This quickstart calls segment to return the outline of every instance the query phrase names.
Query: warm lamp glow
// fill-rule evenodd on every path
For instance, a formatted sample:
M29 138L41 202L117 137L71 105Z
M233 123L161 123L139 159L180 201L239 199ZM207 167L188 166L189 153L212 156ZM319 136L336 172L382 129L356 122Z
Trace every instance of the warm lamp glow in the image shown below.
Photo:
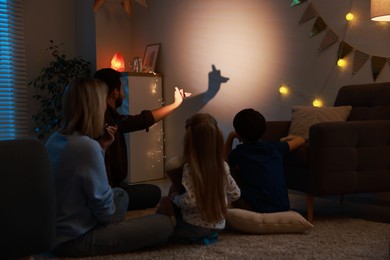
M345 18L346 18L347 21L352 21L354 19L354 15L350 12L348 13L347 13Z
M122 54L118 53L115 53L114 56L111 61L111 68L119 72L121 72L125 71L124 59Z
M322 107L323 106L323 102L319 99L316 98L313 102L314 103L312 103L314 107Z
M346 61L344 59L340 59L337 61L337 65L340 67L345 67L346 65Z
M289 91L288 87L287 86L283 84L279 89L279 92L284 95L287 95Z
M390 1L388 0L371 0L371 20L376 21L390 21Z

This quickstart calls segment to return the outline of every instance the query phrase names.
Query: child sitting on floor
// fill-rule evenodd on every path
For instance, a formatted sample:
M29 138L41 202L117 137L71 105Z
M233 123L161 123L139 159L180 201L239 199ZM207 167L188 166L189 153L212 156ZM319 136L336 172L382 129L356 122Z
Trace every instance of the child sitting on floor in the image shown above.
M168 215L173 218L176 225L173 235L173 240L179 242L202 244L207 244L215 242L220 231L225 228L225 220L227 213L227 206L228 202L238 199L240 195L240 191L229 171L229 167L223 158L224 142L223 136L218 126L216 121L210 114L198 113L187 120L186 125L186 131L184 141L184 162L182 176L170 176L174 184L174 179L181 180L182 187L181 191L173 185L170 190L169 196L162 198L157 212ZM178 209L179 214L175 214L174 207Z
M266 123L265 119L261 113L250 108L241 111L234 116L233 124L235 131L231 132L228 137L225 146L225 158L232 170L232 174L241 189L241 198L232 204L235 207L263 213L267 213L284 211L288 211L290 207L287 188L285 184L283 162L285 155L301 146L305 142L302 137L294 136L288 136L284 138L279 142L264 141L260 140L265 131ZM243 143L238 145L232 151L233 139L237 138Z

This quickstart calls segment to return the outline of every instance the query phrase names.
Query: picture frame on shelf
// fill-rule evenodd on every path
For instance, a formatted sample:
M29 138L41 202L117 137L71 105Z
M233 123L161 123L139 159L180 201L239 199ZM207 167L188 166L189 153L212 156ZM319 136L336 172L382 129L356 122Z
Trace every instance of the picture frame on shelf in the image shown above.
M157 43L155 44L151 44L147 45L145 51L143 59L143 67L146 72L154 72L156 67L159 51L161 44Z

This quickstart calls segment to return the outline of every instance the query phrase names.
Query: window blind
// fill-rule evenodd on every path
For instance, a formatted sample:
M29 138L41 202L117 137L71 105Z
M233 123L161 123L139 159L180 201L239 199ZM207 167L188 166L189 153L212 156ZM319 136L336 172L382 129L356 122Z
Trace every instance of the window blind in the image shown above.
M7 139L12 139L27 136L28 132L27 125L27 95L26 72L26 64L24 40L24 28L22 0L0 0L0 140Z

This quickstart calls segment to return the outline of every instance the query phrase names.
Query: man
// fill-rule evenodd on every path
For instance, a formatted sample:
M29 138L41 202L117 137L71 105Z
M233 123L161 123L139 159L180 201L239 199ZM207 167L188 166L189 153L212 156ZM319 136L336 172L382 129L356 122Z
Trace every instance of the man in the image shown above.
M129 203L128 210L141 209L153 207L157 205L161 197L161 191L158 186L150 184L139 184L129 185L127 181L128 158L124 134L130 132L137 131L145 129L147 131L150 126L164 118L180 106L183 101L184 97L189 97L191 93L184 92L183 89L175 88L174 98L174 102L168 105L152 110L143 110L140 114L134 115L122 115L117 112L117 108L122 105L124 94L121 81L121 73L110 68L104 68L95 72L94 77L103 81L108 85L107 109L105 115L105 120L107 125L117 125L118 129L115 135L115 140L107 150L105 156L106 171L109 182L112 187L120 187L126 190L129 196Z

